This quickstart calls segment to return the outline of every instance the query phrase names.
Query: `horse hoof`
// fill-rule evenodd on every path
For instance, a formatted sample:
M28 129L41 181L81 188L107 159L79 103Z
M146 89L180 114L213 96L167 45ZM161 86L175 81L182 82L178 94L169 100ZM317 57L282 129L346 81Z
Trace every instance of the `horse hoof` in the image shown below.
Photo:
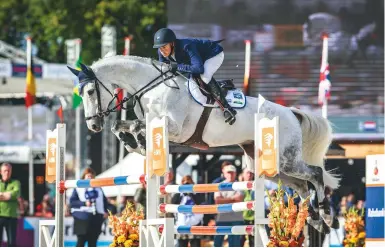
M140 154L144 156L146 156L146 150L143 148L140 149Z

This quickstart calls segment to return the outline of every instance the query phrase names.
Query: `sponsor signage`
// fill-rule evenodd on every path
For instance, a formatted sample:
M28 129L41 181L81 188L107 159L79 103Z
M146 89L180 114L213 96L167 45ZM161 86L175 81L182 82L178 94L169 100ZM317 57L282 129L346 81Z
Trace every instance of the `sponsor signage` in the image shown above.
M25 64L18 64L14 63L16 64L12 64L12 76L15 77L26 77L27 67L27 65ZM33 70L35 78L41 78L42 76L42 66L40 65L34 65L33 68Z
M30 148L26 146L0 146L0 162L19 163L27 163L29 160L30 152Z
M385 243L385 213L384 205L385 185L385 154L379 155L370 155L366 157L366 207L365 205L366 215L365 223L366 229L366 247L375 246L380 246L384 247Z
M45 80L45 78L56 79L72 79L74 76L67 67L67 65L63 64L57 64L51 63L49 64L44 64L43 67L42 76Z

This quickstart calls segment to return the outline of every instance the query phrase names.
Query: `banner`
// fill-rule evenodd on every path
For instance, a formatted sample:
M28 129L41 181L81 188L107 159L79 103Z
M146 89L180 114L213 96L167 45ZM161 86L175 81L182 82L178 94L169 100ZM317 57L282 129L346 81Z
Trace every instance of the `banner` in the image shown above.
M149 119L148 123L150 123L149 128L150 132L149 133L149 138L147 149L147 153L148 155L146 160L149 165L148 177L152 177L154 174L158 176L163 176L167 172L168 164L169 150L167 120L164 116L161 120L155 117L150 121ZM148 119L151 117L147 117Z
M303 45L303 29L302 25L277 25L274 27L275 35L275 47L281 48L284 47L302 47Z
M68 66L64 64L60 64L50 63L49 64L45 64L41 67L43 68L42 75L43 79L67 79L69 80L73 78L74 76L67 67Z
M279 136L278 132L279 124L279 117L274 117L273 119L265 118L263 114L255 114L255 153L255 161L257 170L257 174L256 176L260 177L262 176L273 177L279 174Z
M30 148L27 146L0 146L0 162L19 163L28 163L30 154Z
M27 65L25 64L12 64L12 76L15 77L23 77L25 78L27 74ZM33 69L34 77L37 78L41 78L42 76L42 65L37 65L35 64L32 69Z
M12 63L10 61L6 60L2 60L0 63L0 77L11 77L12 75Z
M384 198L385 192L385 154L379 155L370 155L366 157L366 198L365 207L366 217L365 221L366 233L366 247L372 247L374 246L379 247L384 247L385 243L385 224L384 226L385 220Z

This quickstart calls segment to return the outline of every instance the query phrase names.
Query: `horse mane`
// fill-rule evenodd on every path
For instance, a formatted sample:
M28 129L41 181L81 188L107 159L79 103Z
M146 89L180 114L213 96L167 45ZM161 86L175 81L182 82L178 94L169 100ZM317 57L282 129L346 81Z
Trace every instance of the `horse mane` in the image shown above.
M157 65L159 65L162 63L160 62L151 58L137 56L129 55L113 55L115 56L111 56L103 58L102 58L94 62L90 67L96 70L100 68L107 66L113 66L118 64L124 66L131 67L136 66L138 62L139 63L143 65L152 65L152 62Z

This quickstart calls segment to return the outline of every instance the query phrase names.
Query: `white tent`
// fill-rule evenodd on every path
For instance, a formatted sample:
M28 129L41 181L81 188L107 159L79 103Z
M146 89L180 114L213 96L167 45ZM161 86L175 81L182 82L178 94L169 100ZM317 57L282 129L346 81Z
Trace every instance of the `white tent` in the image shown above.
M123 176L136 176L140 177L140 175L144 174L144 161L145 157L139 154L135 153L130 153L121 161L109 169L95 177L97 178L101 178ZM102 187L106 197L114 197L119 195L124 196L133 196L138 188L142 186L139 184L137 185L128 185L116 186Z

